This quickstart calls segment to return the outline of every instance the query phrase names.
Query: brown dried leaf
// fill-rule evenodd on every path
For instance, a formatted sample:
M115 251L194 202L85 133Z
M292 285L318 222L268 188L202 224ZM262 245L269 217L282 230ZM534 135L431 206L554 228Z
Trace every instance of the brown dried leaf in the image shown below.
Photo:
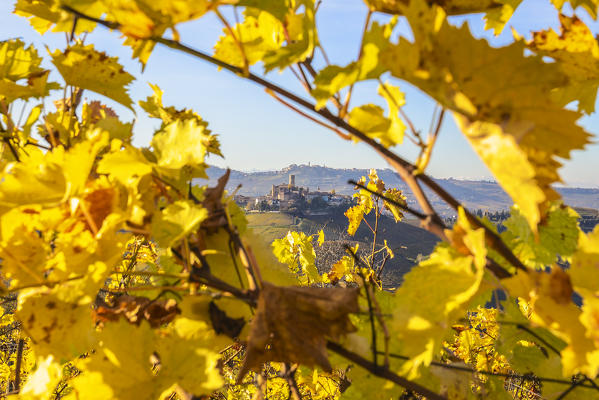
M175 300L171 299L164 299L153 301L147 298L127 295L122 295L116 299L113 305L103 302L99 304L94 312L94 318L96 322L118 321L121 316L125 318L129 323L139 325L142 320L147 320L153 328L158 327L173 320L180 312Z
M326 338L336 339L345 334L356 330L348 318L349 313L358 312L358 289L295 287L278 287L264 282L258 301L257 312L251 324L246 356L238 376L238 381L242 380L246 373L251 370L259 370L263 363L270 361L297 363L309 366L318 366L330 372L331 366L327 357Z
M571 282L570 277L567 272L556 266L552 270L549 279L549 293L553 300L560 304L569 304L572 300L573 289Z
M104 118L104 116L118 118L118 116L115 111L111 108L103 104L98 101L91 101L88 106L87 110L89 113L88 117L91 123L95 123Z
M224 175L219 178L216 186L212 188L206 188L204 195L204 199L202 202L202 206L208 210L208 217L201 223L201 228L211 231L227 225L227 221L224 207L222 202L222 198L226 184L227 184L230 174L230 169L227 169Z
M214 329L217 334L224 334L232 338L237 338L241 332L245 324L245 318L231 318L213 302L209 302L209 313L211 322Z

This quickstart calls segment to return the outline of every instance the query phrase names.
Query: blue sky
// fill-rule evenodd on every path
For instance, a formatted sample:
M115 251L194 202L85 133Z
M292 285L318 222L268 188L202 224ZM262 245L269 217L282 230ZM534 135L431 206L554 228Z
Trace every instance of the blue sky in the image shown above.
M164 102L175 106L192 108L208 121L213 132L219 134L225 159L210 157L209 163L241 170L275 170L291 164L315 164L344 168L386 168L387 164L365 145L345 142L329 131L303 118L276 102L258 86L184 54L160 47L156 48L142 74L139 62L132 60L129 48L123 47L118 33L98 28L88 38L86 43L92 43L99 49L119 58L127 70L138 79L131 85L130 93L135 102L151 94L148 82L157 84L165 91ZM334 64L343 65L356 57L366 9L361 0L324 0L318 18L320 39ZM490 174L467 143L450 117L445 120L428 172L435 177L489 178ZM530 31L558 27L557 13L547 0L525 0L498 38L483 29L482 15L451 18L454 23L468 23L476 37L487 37L493 45L507 44L512 40L511 27L527 37ZM41 54L45 54L44 46L53 49L66 47L64 34L49 33L41 36L31 28L26 19L11 14L13 1L1 0L0 5L0 40L17 37L36 45ZM573 153L573 160L566 162L560 174L568 186L586 186L599 187L599 145L590 145L586 151ZM209 16L180 26L181 41L193 47L211 52L221 30L220 21ZM399 87L407 94L405 110L418 128L427 131L435 104L417 90L399 81ZM148 145L157 122L146 117L140 108L135 114L105 99L125 120L135 120L135 144ZM367 83L356 87L352 101L353 106L371 102L384 105L376 95L376 84ZM290 73L272 72L266 77L302 95L304 90ZM407 141L393 150L413 161L417 154L416 149ZM593 115L580 121L592 134L599 129L599 117ZM599 31L599 24L585 18L595 33ZM409 34L405 24L400 24L400 33ZM86 91L86 98L100 97ZM60 80L58 73L52 73L53 80ZM588 17L584 12L577 12L580 17ZM258 65L254 71L262 72Z

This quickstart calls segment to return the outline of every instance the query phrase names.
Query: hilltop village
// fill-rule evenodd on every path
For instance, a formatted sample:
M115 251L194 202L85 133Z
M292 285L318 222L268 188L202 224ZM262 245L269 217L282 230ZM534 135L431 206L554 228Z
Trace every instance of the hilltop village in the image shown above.
M272 185L270 192L264 195L255 197L236 195L234 198L237 204L249 211L277 211L300 212L314 212L325 211L327 208L345 206L350 206L353 201L352 196L335 193L334 189L328 192L319 189L312 191L308 188L295 185L295 175L290 174L288 182L277 185Z

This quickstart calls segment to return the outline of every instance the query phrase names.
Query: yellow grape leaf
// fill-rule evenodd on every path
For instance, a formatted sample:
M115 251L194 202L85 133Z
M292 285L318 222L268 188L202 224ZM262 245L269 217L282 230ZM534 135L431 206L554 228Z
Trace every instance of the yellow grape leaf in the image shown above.
M134 2L126 0L109 0L106 12L106 19L119 24L119 29L126 37L124 44L132 48L134 58L138 58L144 68L155 45L154 41L146 39L153 37L162 37L165 31L171 27L175 36L178 41L178 34L175 27L176 24L198 18L205 14L211 6L215 6L221 1L195 0L163 1L147 0L135 0Z
M38 119L41 114L43 107L41 104L32 108L26 121L23 125L22 128L23 133L26 138L30 138L31 133L31 129Z
M349 124L366 134L369 138L378 139L383 146L389 147L399 143L403 140L403 132L405 127L401 121L397 123L397 119L393 121L383 115L385 111L380 107L373 104L369 104L357 107L351 110L349 114Z
M358 277L355 271L355 261L353 257L349 255L344 255L341 259L331 266L331 268L329 272L323 275L323 281L326 283L330 283L335 284L344 278L346 282L356 282ZM357 254L359 244L355 244L357 245L352 249L353 254Z
M27 80L27 85L21 85L5 79L0 80L0 96L5 98L9 103L17 99L25 100L31 98L42 98L48 96L51 90L60 89L60 85L54 82L48 82L48 77L49 71L47 71L39 74L33 75Z
M162 1L146 0L137 0L133 2L126 0L112 0L108 2L110 6L107 11L108 20L116 22L120 25L120 29L124 34L133 38L148 38L152 36L162 36L165 30L173 27L179 23L199 18L207 12L209 8L219 3L219 1L197 0Z
M162 101L163 91L156 85L149 83L154 93L152 96L148 96L145 101L139 101L139 105L147 112L150 117L161 119L162 121L162 125L160 129L163 129L172 122L177 120L184 121L191 119L196 120L197 124L203 127L206 134L211 133L208 129L208 123L202 119L199 115L192 110L188 109L177 109L172 106L165 107ZM207 151L211 153L222 156L220 152L219 145L214 136Z
M374 400L380 400L401 399L406 390L402 387L375 375L370 371L360 367L352 365L347 371L346 379L350 381L349 387L342 393L341 398L345 400L361 400L365 399ZM426 385L427 388L433 390L431 380L427 380Z
M359 227L364 216L366 214L364 206L359 204L348 209L344 214L348 219L348 226L347 230L348 234L353 236L356 232Z
M46 357L38 357L36 369L28 375L26 380L17 397L22 400L49 400L54 399L54 390L57 386L63 377L62 365L57 362L51 354Z
M562 372L565 377L580 373L595 376L599 370L599 348L592 332L583 324L584 314L572 301L573 290L569 275L559 267L554 266L550 273L529 271L528 273L521 273L502 281L510 296L519 297L527 301L530 312L530 319L532 323L546 328L557 337L565 342L567 346L561 350Z
M90 350L95 342L95 329L91 316L91 304L80 304L64 302L52 294L46 293L27 295L23 292L19 298L19 304L15 315L22 323L23 329L32 340L32 346L37 354L44 356L52 355L60 360L70 360Z
M550 93L554 88L562 86L567 79L555 64L545 63L540 56L524 56L525 46L521 41L499 48L489 46L486 40L473 38L466 24L458 28L442 20L438 21L439 10L421 5L424 11L410 15L408 19L413 30L421 33L414 44L400 38L399 43L385 52L386 62L394 76L410 82L453 111L458 125L472 146L497 179L499 183L518 205L534 231L546 212L547 202L560 197L550 185L560 180L557 170L561 165L559 159L568 159L572 150L583 148L589 142L589 134L575 122L582 116L577 112L561 108L550 99Z
M261 270L262 279L281 285L292 285L297 284L297 276L290 271L287 267L281 265L274 256L272 246L265 241L262 235L255 234L253 231L249 230L244 236L244 243L250 246Z
M593 113L595 109L595 103L599 82L599 45L594 35L584 22L575 16L570 17L560 14L561 30L560 35L553 30L534 32L532 40L527 43L528 48L541 55L550 57L557 61L560 69L570 80L566 86L555 89L553 96L559 104L565 105L573 101L578 101L578 109L588 114Z
M152 140L151 144L157 156L157 164L165 170L174 173L178 173L178 170L186 166L198 169L202 172L202 176L205 177L204 171L205 167L204 160L207 152L213 149L216 138L207 131L206 126L195 119L189 119L183 121L177 120L165 126L164 129L155 134Z
M134 77L124 70L122 66L118 63L116 57L109 57L105 53L95 50L93 45L88 45L76 44L66 49L64 52L57 50L51 54L53 62L67 84L96 92L109 98L127 107L133 111L132 105L132 101L129 95L127 86L134 80Z
M53 82L48 82L49 71L40 67L42 59L38 54L36 49L31 45L25 48L25 43L18 39L10 39L0 43L0 98L5 98L9 103L17 99L26 99L32 97L40 98L48 95L50 90L59 89L61 86ZM18 83L23 80L27 80L25 84Z
M599 1L595 0L551 0L551 2L559 11L563 8L566 3L569 3L574 10L579 7L583 7L595 20L597 17L597 9L599 6Z
M354 235L358 228L364 216L369 214L374 207L373 196L370 192L357 186L355 189L359 189L357 193L354 193L353 197L358 199L358 204L348 209L344 214L348 219L349 223L348 228L348 234ZM366 184L366 177L362 176L358 183L365 186L372 191L382 194L385 190L385 184L378 176L376 170L372 169L369 171L368 184Z
M40 236L37 231L38 226L30 223L30 215L20 212L16 208L2 215L0 221L2 236L0 244L0 256L2 259L2 266L3 274L6 278L11 280L10 285L13 286L17 285L38 284L44 281L44 277L47 270L46 262L47 260L47 255L51 252L50 247Z
M289 231L284 238L274 240L272 244L273 252L275 256L281 263L286 264L293 273L297 274L302 284L307 285L321 281L321 277L318 272L315 263L316 254L313 247L312 241L313 237L302 232Z
M219 357L219 349L210 348L201 340L187 340L173 334L162 333L152 329L144 322L138 327L121 320L120 322L107 324L99 335L102 344L95 351L83 364L83 373L71 381L72 385L79 398L92 399L131 399L135 398L158 399L168 389L177 384L192 393L199 395L219 388L222 383L216 364ZM102 395L95 394L96 390L101 390Z
M66 152L62 146L44 153L38 149L28 149L28 154L23 156L19 162L10 163L6 165L1 173L0 190L0 205L56 204L70 196L75 195L82 190L87 180L97 153L106 143L106 136L100 135L91 140L87 140L74 146Z
M0 46L0 79L6 79L15 82L20 80L29 78L33 74L38 74L45 71L40 66L42 59L38 54L36 49L31 45L25 48L25 43L19 39L12 39L1 42Z
M238 300L233 298L215 300L204 296L187 296L178 305L181 310L181 314L175 318L172 324L173 329L179 337L188 340L200 340L216 349L224 349L233 342L232 336L243 338L247 336L247 322L252 316L250 307Z
M319 247L321 247L325 240L325 235L323 230L321 229L318 233L318 243Z
M314 79L314 88L311 93L317 101L316 107L320 108L325 106L328 99L340 90L357 82L369 79L375 79L381 75L384 69L379 62L379 55L381 51L390 45L389 38L395 25L395 19L388 24L382 25L377 22L373 22L369 30L365 33L362 45L361 57L357 60L343 67L333 65L323 68Z
M399 108L405 104L405 96L398 88L387 83L382 83L378 89L378 93L387 101L389 112L388 118L390 121L390 125L387 133L384 138L380 139L382 144L387 147L402 143L404 134L406 127L405 125L399 116Z
M198 339L202 338L208 334L215 335L210 325L209 305L211 298L200 296L187 296L178 305L181 310L181 314L173 321L173 328L179 336L185 339Z
M452 242L453 247L445 243L439 244L429 258L418 265L405 275L404 281L395 294L394 319L390 323L398 334L404 348L404 354L411 358L402 366L401 373L409 373L409 377L416 377L420 366L427 366L438 351L453 322L465 312L469 302L477 292L482 281L486 259L486 252L483 229L472 229L461 208L454 230L446 232Z
M137 148L130 146L126 146L121 151L108 153L104 155L98 164L97 171L99 173L106 174L113 177L120 182L125 185L129 184L152 172L152 165Z
M207 218L208 214L207 210L199 205L197 205L190 201L179 200L169 205L160 212L155 214L152 223L152 236L159 246L167 248L173 246L180 240L198 228L199 224Z
M397 203L407 206L406 199L401 190L393 188L387 190L383 193L384 197L393 200ZM396 222L398 222L402 220L404 216L403 211L399 206L390 202L385 200L384 203L384 207L391 212Z
M268 12L269 13L284 23L285 17L289 10L289 5L287 1L273 0L239 0L237 4L239 6L252 8Z
M336 369L345 370L347 378L352 383L343 394L341 399L374 399L385 400L396 399L403 388L391 382L376 376L372 372L348 362L348 361L331 353L331 361ZM372 335L368 302L363 294L360 298L360 313L352 316L352 321L357 328L356 332L348 334L340 344L367 359L372 359ZM397 333L396 326L392 324L394 315L397 311L395 293L383 290L371 290L371 304L375 305L373 311L375 315L380 313L380 320L382 320L389 335L388 347L389 353L400 354L405 354L401 343L397 339ZM427 370L423 370L419 379L429 389L436 391L434 377L430 376ZM399 371L404 361L397 358L389 357L389 368L393 371ZM380 352L385 350L384 340L377 332L377 347ZM382 328L377 317L376 325L378 333ZM378 358L378 363L383 364L384 357L381 353Z
M286 18L286 28L288 33L287 44L275 50L267 52L263 58L265 72L268 72L276 68L283 69L298 62L304 61L312 52L314 48L318 43L317 31L315 23L315 4L314 0L300 0L296 2L296 7L303 5L304 13L289 13Z
M493 29L495 36L499 35L503 30L506 24L509 20L522 1L523 0L495 0L497 7L487 10L485 17L485 29Z
M214 57L235 66L243 67L247 61L248 66L254 64L262 59L266 53L279 49L284 40L284 35L283 26L280 21L270 14L266 12L260 12L254 13L246 10L244 21L232 27L232 34L227 27L222 30L224 34L215 45Z
M74 24L74 15L61 9L61 4L66 4L76 8L79 11L93 18L100 18L106 10L106 8L102 1L91 1L69 0L61 2L54 0L17 0L14 9L14 13L27 18L34 29L42 35L52 28L53 32L72 32ZM78 34L91 31L95 28L96 23L88 20L78 19L73 33Z
M110 139L118 139L128 144L131 140L133 124L131 123L126 123L119 120L118 115L109 107L100 103L99 101L83 102L81 114L81 124L87 129L99 128L109 133Z
M501 0L433 0L429 2L437 5L443 7L446 12L451 15L478 13L493 9L501 5L504 2ZM392 14L404 14L407 5L411 1L405 0L364 0L368 5L376 10Z
M28 19L33 28L41 34L43 34L49 30L53 25L61 19L61 13L54 0L17 0L14 7L14 13L17 15L22 16Z
M595 228L593 232L588 234L581 233L579 236L578 248L572 257L569 271L574 289L581 294L584 298L594 296L599 293L599 281L597 278L599 275L599 228Z

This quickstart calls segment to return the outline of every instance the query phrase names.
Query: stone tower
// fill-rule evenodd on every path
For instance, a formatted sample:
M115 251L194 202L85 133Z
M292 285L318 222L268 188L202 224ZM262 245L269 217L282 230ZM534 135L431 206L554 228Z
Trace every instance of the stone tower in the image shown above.
M289 176L289 187L295 187L295 175L291 174Z

